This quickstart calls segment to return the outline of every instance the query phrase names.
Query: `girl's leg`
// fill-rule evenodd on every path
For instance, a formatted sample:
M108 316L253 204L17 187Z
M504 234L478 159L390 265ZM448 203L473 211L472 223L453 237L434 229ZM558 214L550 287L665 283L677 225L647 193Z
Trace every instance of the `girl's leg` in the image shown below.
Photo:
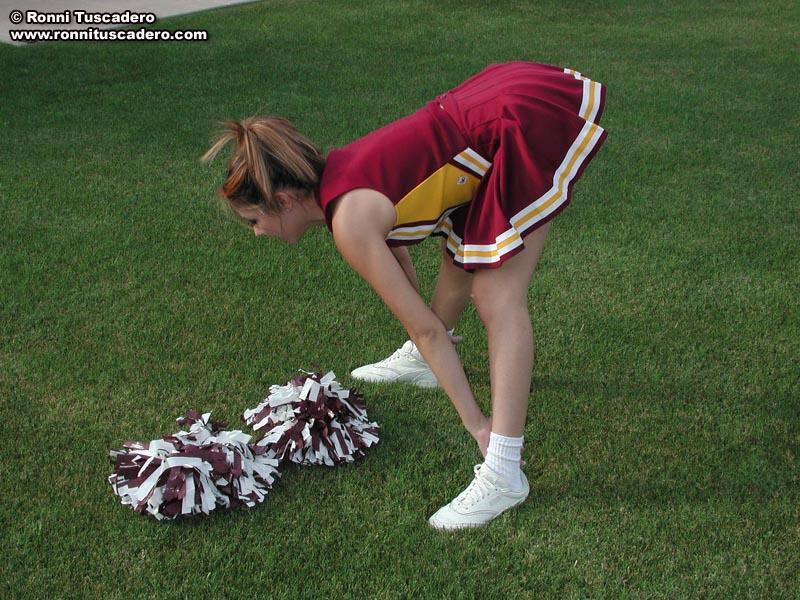
M528 288L542 251L552 222L548 222L524 238L526 248L497 269L482 269L475 273L472 289L472 296L480 316L487 329L490 360L490 370L492 405L491 432L501 435L516 438L522 436L526 420L531 381L534 352L533 333L528 306Z
M470 295L473 275L452 264L452 261L445 249L446 245L446 238L442 240L442 257L436 287L431 300L431 308L444 324L447 330L455 328L464 310L471 300Z
M497 269L484 269L476 271L472 284L472 297L488 332L493 413L488 451L485 462L475 469L475 479L461 494L430 517L429 524L439 529L451 529L485 524L506 510L523 502L529 494L529 485L520 468L523 434L529 396L534 349L532 328L528 308L528 288L543 248L550 226L549 222L525 237L526 248Z

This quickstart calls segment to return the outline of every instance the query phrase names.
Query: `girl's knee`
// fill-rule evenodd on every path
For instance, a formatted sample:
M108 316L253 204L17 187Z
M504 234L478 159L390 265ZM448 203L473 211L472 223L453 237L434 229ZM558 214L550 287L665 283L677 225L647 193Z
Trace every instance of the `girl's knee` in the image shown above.
M482 320L487 326L498 319L515 320L516 317L529 316L527 293L519 293L512 289L498 289L497 287L481 284L479 277L473 281L471 297Z

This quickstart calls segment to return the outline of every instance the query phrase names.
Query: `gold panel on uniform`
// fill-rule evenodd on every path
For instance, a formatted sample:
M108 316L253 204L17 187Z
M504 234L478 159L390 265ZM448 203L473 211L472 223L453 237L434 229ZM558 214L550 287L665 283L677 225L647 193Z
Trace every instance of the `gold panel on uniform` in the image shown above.
M436 222L444 211L455 206L469 202L473 197L481 179L473 174L450 164L446 164L432 174L413 189L395 205L397 216L394 227L409 223L422 222Z

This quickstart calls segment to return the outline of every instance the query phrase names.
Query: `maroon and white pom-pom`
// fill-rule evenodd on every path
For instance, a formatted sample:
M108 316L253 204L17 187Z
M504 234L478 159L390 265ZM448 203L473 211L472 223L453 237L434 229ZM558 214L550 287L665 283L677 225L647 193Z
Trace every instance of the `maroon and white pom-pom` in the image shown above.
M256 408L244 411L243 420L257 430L263 430L266 435L254 445L255 452L263 452L266 456L305 465L320 465L335 466L342 463L350 463L364 456L364 450L378 442L379 425L368 420L364 398L353 390L344 389L336 380L333 371L325 374L305 373L282 386L270 386L270 395Z
M201 414L191 411L176 420L180 426L190 425L189 429L146 444L138 442L126 442L122 450L109 452L115 463L115 472L107 479L124 505L130 505L136 512L149 514L160 520L209 512L219 506L231 507L243 504L253 506L263 501L279 474L277 460L255 452L249 444L251 436L239 431L223 431L224 424L211 422L209 413Z

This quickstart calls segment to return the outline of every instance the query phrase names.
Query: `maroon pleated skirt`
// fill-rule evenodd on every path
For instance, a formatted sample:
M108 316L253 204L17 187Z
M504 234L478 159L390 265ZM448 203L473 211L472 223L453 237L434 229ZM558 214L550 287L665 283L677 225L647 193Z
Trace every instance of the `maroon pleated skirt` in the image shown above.
M471 159L487 170L472 201L449 214L432 233L447 237L447 250L456 264L466 269L498 267L524 248L524 237L560 213L571 201L573 186L605 140L606 131L598 124L604 109L605 87L573 70L531 62L514 62L490 66L457 87L437 97L443 113L453 121L469 144L469 148L475 155Z

